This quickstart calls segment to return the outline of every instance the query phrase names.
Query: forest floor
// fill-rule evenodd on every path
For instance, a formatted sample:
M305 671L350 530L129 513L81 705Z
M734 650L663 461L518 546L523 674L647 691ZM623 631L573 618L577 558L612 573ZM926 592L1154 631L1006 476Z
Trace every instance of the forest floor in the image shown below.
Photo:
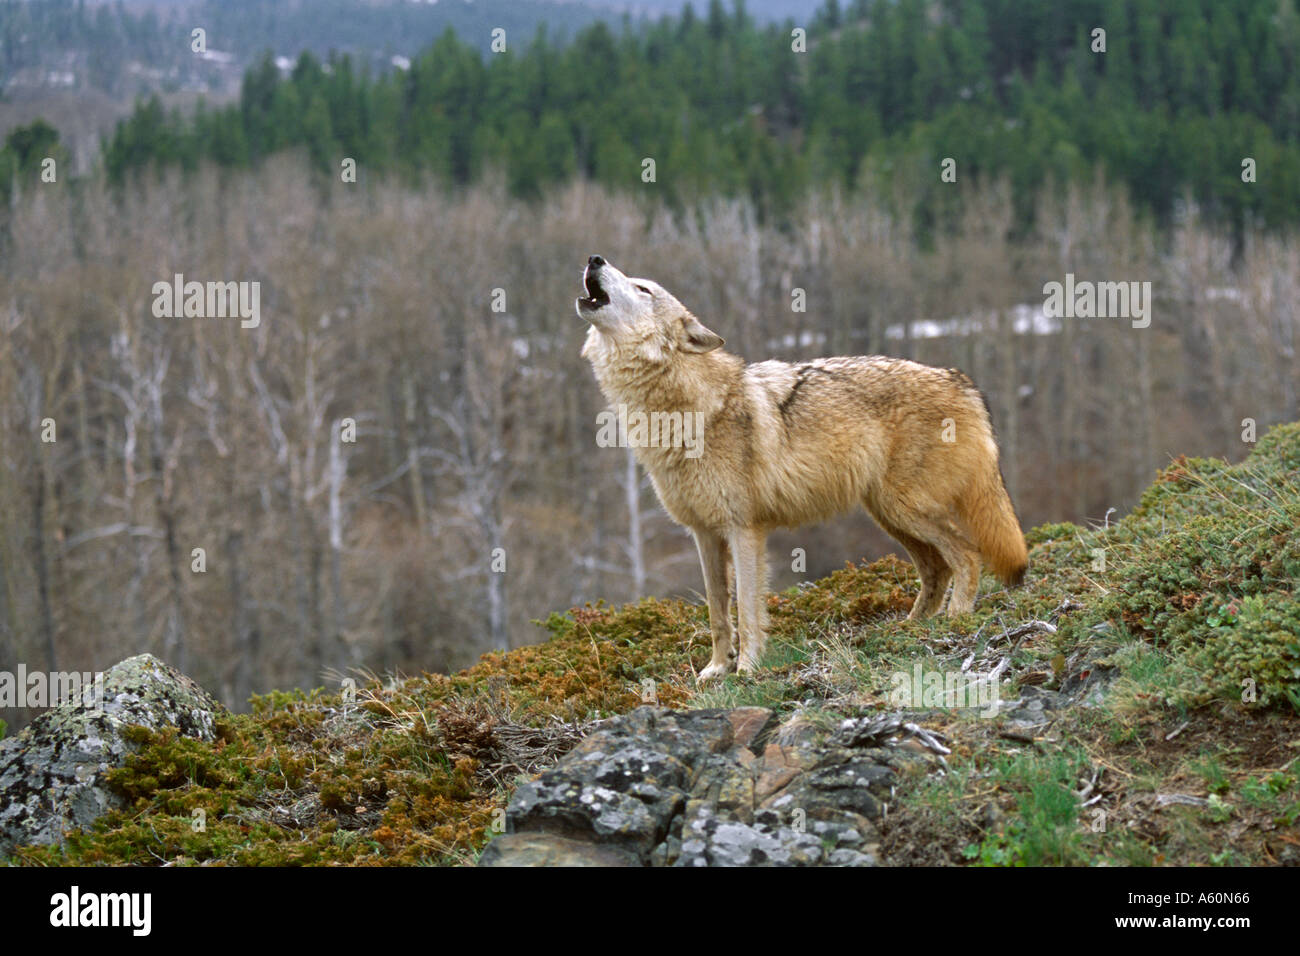
M652 701L671 708L761 706L823 722L904 709L952 750L941 769L901 780L881 829L883 861L895 865L1221 865L1300 864L1300 423L1273 428L1244 463L1180 458L1158 476L1132 513L1107 527L1044 525L1029 532L1031 568L1024 587L1001 591L986 578L975 612L954 619L904 620L918 586L912 566L891 556L771 596L771 636L761 675L698 688L694 676L709 658L707 609L695 603L650 599L619 609L597 605L550 616L545 642L486 657L460 674L363 680L353 701L319 691L257 696L252 714L224 716L214 743L140 731L137 753L107 779L127 804L58 848L22 848L10 861L19 864L471 864L503 823L505 806L516 785L569 751L593 723ZM1025 708L1002 712L925 694L932 683L993 674L1002 700L1047 700L1042 721L1025 720Z

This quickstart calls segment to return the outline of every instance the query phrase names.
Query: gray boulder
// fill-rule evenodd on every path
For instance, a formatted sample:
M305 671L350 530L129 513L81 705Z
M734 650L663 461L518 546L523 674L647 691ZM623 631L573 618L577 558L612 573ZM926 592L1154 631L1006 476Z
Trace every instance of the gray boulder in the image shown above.
M506 833L491 841L480 859L481 866L879 866L879 821L892 797L896 774L912 763L928 764L933 754L910 747L903 719L873 719L869 727L847 726L830 740L826 731L797 716L780 725L773 711L754 707L729 710L674 711L645 707L605 722L554 767L518 788L506 809Z
M51 708L15 737L0 742L0 857L21 845L62 843L65 830L88 827L105 812L121 805L121 798L104 787L103 774L110 769L121 766L133 748L121 735L125 726L140 725L154 730L176 726L182 735L210 741L214 737L216 717L225 711L221 704L189 678L151 655L143 654L122 661L104 673L102 684L86 691L82 702Z

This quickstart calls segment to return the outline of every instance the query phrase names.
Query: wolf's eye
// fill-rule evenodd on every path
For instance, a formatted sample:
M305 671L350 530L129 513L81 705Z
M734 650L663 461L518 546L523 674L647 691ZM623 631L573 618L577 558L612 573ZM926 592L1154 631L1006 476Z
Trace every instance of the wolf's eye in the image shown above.
M634 285L635 289L640 292L647 295L654 296L650 289L641 285Z

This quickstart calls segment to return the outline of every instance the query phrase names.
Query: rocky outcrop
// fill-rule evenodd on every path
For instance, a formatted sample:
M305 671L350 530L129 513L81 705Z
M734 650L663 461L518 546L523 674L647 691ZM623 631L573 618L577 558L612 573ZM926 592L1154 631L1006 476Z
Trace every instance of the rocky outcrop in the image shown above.
M214 738L216 717L224 708L192 680L147 653L123 661L104 673L102 684L91 687L79 703L62 705L44 713L14 738L0 741L0 856L10 852L16 845L61 843L66 829L89 827L101 814L120 804L120 798L103 786L103 773L122 764L132 747L121 734L129 724L151 728L177 727L183 735L209 740Z
M878 823L889 802L897 773L930 767L940 743L900 718L849 719L831 731L796 717L781 725L767 708L677 711L643 707L599 727L553 768L519 787L507 807L506 833L490 841L479 862L483 866L580 865L677 866L874 866L880 862Z
M922 714L889 714L817 723L798 712L782 722L774 711L759 707L681 711L646 707L597 723L578 741L565 737L565 757L515 791L506 810L506 832L490 841L478 861L484 866L872 866L882 863L880 825L891 805L900 776L928 772L941 764L947 748L937 735L909 721L926 719ZM61 843L66 830L87 827L122 800L104 781L108 770L123 765L132 749L125 727L176 728L184 736L213 741L221 705L193 681L149 655L120 662L78 704L53 708L13 739L0 742L0 858L20 845ZM1081 678L1073 694L1025 686L1017 700L998 702L1000 736L1034 739L1061 711L1101 688Z

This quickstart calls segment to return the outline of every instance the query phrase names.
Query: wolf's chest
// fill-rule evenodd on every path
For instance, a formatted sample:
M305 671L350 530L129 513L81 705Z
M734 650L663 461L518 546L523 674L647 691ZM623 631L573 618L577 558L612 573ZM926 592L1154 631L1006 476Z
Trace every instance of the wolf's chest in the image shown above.
M733 526L738 520L738 509L745 494L737 476L724 474L718 470L716 460L706 457L691 459L657 455L648 452L645 457L638 456L647 471L662 506L675 521L687 527L719 529Z

